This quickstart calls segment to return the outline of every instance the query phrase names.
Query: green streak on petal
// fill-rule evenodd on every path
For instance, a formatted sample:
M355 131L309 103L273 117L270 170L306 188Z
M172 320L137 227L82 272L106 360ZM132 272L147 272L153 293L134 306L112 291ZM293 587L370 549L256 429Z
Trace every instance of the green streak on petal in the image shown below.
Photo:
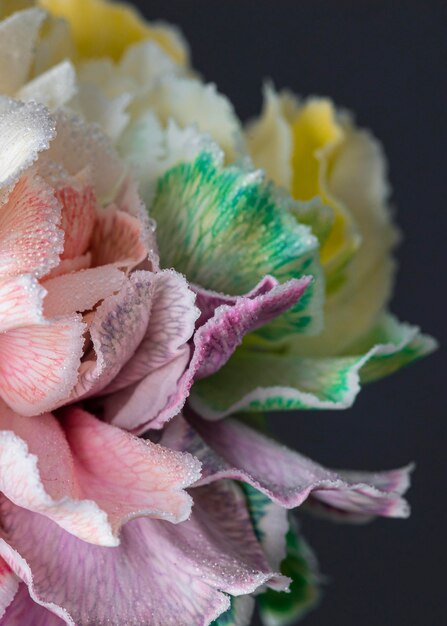
M287 546L287 554L281 565L281 573L292 579L289 593L274 591L270 589L258 597L258 601L261 617L266 626L287 626L295 623L315 607L319 600L318 577L315 559L310 549L300 536L297 529L292 523L286 538Z
M226 365L214 375L195 384L191 397L191 404L200 414L210 419L216 419L238 411L256 412L261 411L308 409L344 409L352 405L360 389L360 385L385 376L431 352L436 346L434 340L419 333L417 328L399 322L390 316L385 316L373 332L351 350L352 354L336 357L303 358L293 355L256 351L247 347L239 348Z
M249 292L266 273L272 275L281 282L306 275L313 275L316 279L309 287L301 300L288 312L258 332L266 339L277 340L292 332L315 333L321 329L321 314L324 285L319 261L318 242L307 226L299 224L275 191L273 186L265 182L261 172L247 172L237 167L222 168L215 155L204 150L194 161L177 164L159 178L154 202L150 210L158 225L158 241L162 266L172 267L185 274L189 281L222 293L237 295Z

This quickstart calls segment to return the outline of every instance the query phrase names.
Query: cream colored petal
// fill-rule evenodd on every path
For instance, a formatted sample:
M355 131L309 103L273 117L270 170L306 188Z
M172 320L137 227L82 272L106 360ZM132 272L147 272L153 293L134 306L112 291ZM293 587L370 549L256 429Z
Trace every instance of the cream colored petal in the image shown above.
M24 101L35 100L54 110L68 103L73 97L77 90L75 69L70 61L65 61L42 74L31 81L21 88L17 95L19 99Z
M228 99L218 92L214 84L204 84L198 80L184 78L168 77L157 84L146 96L139 98L137 102L131 106L131 112L135 115L141 114L145 109L151 109L165 126L172 118L181 128L195 124L202 133L209 134L219 145L224 151L228 161L233 161L238 155L244 151L243 146L244 142L241 128L232 106Z
M264 89L264 101L263 108L260 118L251 122L246 129L246 138L249 153L255 166L265 170L268 176L278 185L290 189L292 173L291 168L292 142L292 135L290 125L284 114L281 99L272 86L266 85Z
M386 176L386 163L379 143L366 132L354 128L347 117L344 122L345 139L333 157L333 164L327 183L330 193L345 206L355 220L362 238L362 243L353 257L347 270L345 283L334 293L327 298L325 310L325 329L319 337L299 339L293 343L293 352L305 355L335 355L345 351L355 341L370 330L384 310L391 295L395 266L392 257L392 250L398 238L397 232L392 222L387 203L389 192Z
M34 53L39 31L46 14L42 11L33 8L15 13L0 23L0 92L4 94L13 95L27 80L33 60Z

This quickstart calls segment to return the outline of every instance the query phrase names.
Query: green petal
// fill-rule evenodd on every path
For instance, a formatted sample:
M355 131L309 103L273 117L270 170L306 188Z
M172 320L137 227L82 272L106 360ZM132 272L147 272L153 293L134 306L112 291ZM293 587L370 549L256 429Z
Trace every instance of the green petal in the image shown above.
M312 274L316 279L295 307L259 332L267 339L276 340L291 332L316 333L321 327L321 314L324 285L319 262L318 241L307 226L298 223L272 185L265 182L261 171L249 172L237 167L223 167L219 153L214 149L204 150L192 160L174 165L158 179L156 195L150 211L158 226L157 235L162 265L184 273L191 282L212 290L232 295L239 295L250 291L256 283L268 273L281 281Z
M371 382L389 375L409 364L431 353L437 349L437 341L430 336L420 333L418 328L405 323L401 323L393 316L389 314L384 316L367 336L350 348L349 353L362 351L369 345L377 345L381 348L362 366L360 373L360 379L362 383Z
M400 323L391 316L385 316L381 322L363 342L352 349L353 354L337 357L302 358L294 355L268 353L240 348L223 368L214 375L195 384L191 396L191 405L204 417L214 420L238 411L260 411L310 409L344 409L352 405L360 389L360 384L374 380L387 375L433 351L436 345L433 339L420 334L418 328Z
M265 626L286 626L294 624L317 605L319 597L318 576L315 558L310 549L299 534L297 529L292 523L286 538L287 544L287 552L285 560L281 563L281 573L292 579L289 592L279 592L269 589L258 597L259 608L262 620Z

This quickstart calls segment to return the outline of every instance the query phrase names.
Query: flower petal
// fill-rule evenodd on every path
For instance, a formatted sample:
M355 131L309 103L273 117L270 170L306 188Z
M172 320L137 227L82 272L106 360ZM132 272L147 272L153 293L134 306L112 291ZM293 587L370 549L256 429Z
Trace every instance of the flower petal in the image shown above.
M0 395L9 406L22 415L36 415L52 409L59 404L67 400L78 378L78 371L84 343L84 323L76 316L58 319L54 321L16 328L0 336L0 352L2 356L0 364Z
M168 271L155 274L140 271L132 274L119 293L106 299L97 310L90 328L95 354L83 363L79 382L75 391L75 397L84 397L98 394L114 380L110 390L119 389L144 377L148 378L147 383L152 386L150 376L162 370L169 384L157 389L159 377L153 391L157 392L152 398L153 404L163 406L190 358L186 343L193 333L196 316L193 293L188 290L185 280L174 272ZM174 378L169 377L169 364L186 354L186 359L180 372L174 371ZM145 400L145 411L151 413L151 408ZM122 374L114 381L121 369ZM132 356L129 366L125 366ZM114 396L114 404L118 399Z
M60 426L52 414L29 418L21 417L2 406L0 442L1 491L12 502L21 507L48 517L68 532L83 540L97 545L114 546L119 544L118 535L122 525L138 516L156 517L176 523L188 518L191 508L191 498L183 490L200 477L200 463L189 456L167 450L158 445L138 439L112 426L106 424L79 409L66 409Z
M32 63L39 32L45 16L45 12L32 8L15 13L0 23L0 93L14 95L27 79Z
M64 609L69 615L64 618L67 624L81 626L121 626L126 623L160 626L207 626L230 606L227 593L239 595L254 592L261 584L270 583L276 588L284 588L288 580L273 575L266 564L253 533L243 498L236 485L224 481L213 487L196 489L194 512L190 520L176 526L155 520L133 520L122 529L121 544L114 549L92 546L73 537L43 517L18 508L5 501L2 507L2 518L8 543L0 539L0 553L10 566L26 583L34 600L62 617Z
M55 194L62 206L62 214L61 227L64 233L64 246L61 259L73 259L87 253L95 226L96 218L96 196L88 173L92 170L88 166L74 177L62 176L60 181L55 182Z
M21 88L17 95L20 100L27 101L33 100L42 103L51 110L55 110L68 103L73 97L77 91L76 76L76 72L71 62L66 60L61 63L41 74Z
M19 579L4 560L0 556L0 618L3 616L7 608L11 603L16 595L19 585Z
M91 245L92 261L94 265L114 264L119 267L129 271L141 263L149 254L143 239L142 224L137 218L117 209L112 205L108 209L100 211L97 217Z
M182 38L175 29L165 25L151 25L143 19L135 8L125 3L111 3L106 0L40 0L40 5L47 9L51 14L65 18L70 23L79 56L88 58L95 57L110 57L117 61L129 45L142 40L149 39L154 41L161 47L177 62L181 64L186 64L188 59L188 52ZM98 24L102 26L98 33Z
M360 389L360 383L367 382L387 375L433 351L437 347L434 340L419 333L419 328L402 324L388 315L365 340L352 348L353 354L339 357L302 358L288 354L270 354L240 349L226 365L213 376L196 384L190 402L197 412L208 419L215 420L239 411L259 412L269 410L318 409L342 409L352 406Z
M93 309L96 304L114 293L119 291L125 281L125 274L112 265L103 265L105 266L91 268L68 274L63 275L47 280L43 284L48 293L45 299L44 308L46 317L55 317L77 312L83 312Z
M115 196L125 176L125 168L110 142L97 126L87 123L78 117L60 109L54 115L56 122L57 135L50 148L45 154L44 162L51 161L62 166L69 175L75 176L90 165L93 187L97 198L100 203L110 202Z
M46 108L34 102L24 104L10 101L7 108L0 116L0 135L2 139L0 150L0 188L10 185L18 179L21 173L35 161L40 152L48 149L50 142L55 137L55 125Z
M59 263L59 256L62 251L63 243L63 232L57 227L61 217L61 206L54 196L51 188L39 177L32 173L25 173L14 186L5 204L0 207L0 272L3 277L28 273L40 277L46 274Z
M24 583L20 583L18 590L12 602L9 606L0 622L0 626L23 626L26 624L30 626L63 626L68 623L73 626L73 622L67 622L45 608L34 602L30 596L27 588Z
M190 282L212 290L238 296L248 291L267 274L274 276L279 282L309 274L317 277L304 298L278 321L279 329L273 322L259 332L268 339L282 339L286 332L316 333L321 325L320 313L323 284L321 280L318 253L318 242L307 227L299 224L284 206L284 201L272 187L265 183L262 171L247 172L236 167L222 168L222 154L212 144L197 155L192 150L192 161L180 162L182 155L175 151L168 159L178 158L159 179L155 199L149 211L157 221L158 241L162 266L173 267L184 273ZM190 131L177 131L172 127L167 133L181 137L183 132L186 137Z
M247 297L229 298L225 300L233 305L219 305L212 317L195 333L193 342L194 352L188 368L189 352L179 356L169 366L171 377L163 376L166 380L176 381L171 385L169 397L166 393L164 407L157 403L151 408L147 406L147 397L152 397L157 386L162 384L160 378L161 368L133 388L128 388L106 401L106 414L109 419L122 427L143 432L148 425L152 428L159 428L181 410L195 378L210 375L221 367L231 356L236 347L240 344L245 334L259 327L284 312L301 298L309 283L309 279L304 278L300 280L292 280L283 285L278 285L274 279L267 280ZM209 313L211 303L217 303L215 294L211 294L206 306ZM202 303L205 297L202 289L201 295ZM135 365L139 364L139 359L135 359ZM180 312L177 306L174 311ZM134 358L129 367L133 366ZM147 359L143 351L142 356ZM126 382L131 382L127 377Z
M226 478L247 482L279 505L288 508L298 507L309 498L341 511L346 518L365 519L378 515L388 517L405 517L409 514L407 502L400 496L408 486L408 475L411 468L388 472L352 474L329 470L294 452L235 420L229 419L212 424L198 418L194 419L192 428L183 418L179 417L166 427L161 442L169 448L189 451L202 461L202 478L198 484L205 484Z
M45 291L39 284L35 278L29 275L24 275L0 281L0 332L4 333L15 328L41 323L43 319L42 316L42 305L45 295Z

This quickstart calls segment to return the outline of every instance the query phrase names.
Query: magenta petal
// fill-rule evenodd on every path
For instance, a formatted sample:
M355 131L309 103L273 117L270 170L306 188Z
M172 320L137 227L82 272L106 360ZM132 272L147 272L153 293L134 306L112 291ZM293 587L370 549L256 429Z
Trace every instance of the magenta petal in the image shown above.
M210 423L195 417L192 428L180 415L166 429L161 441L169 448L189 451L202 461L202 478L199 484L207 484L226 477L247 482L283 507L292 508L299 506L306 501L318 503L320 508L327 507L337 510L346 518L365 519L373 516L406 517L409 513L408 503L401 496L409 485L408 477L411 467L389 472L366 473L353 473L330 470L283 446L239 422L231 419Z
M224 305L233 306L240 298L240 296L233 296L220 293L209 290L197 285L190 286L196 294L196 304L201 311L201 315L198 321L198 326L201 326L213 316L215 311L219 306ZM278 285L278 281L273 276L265 276L253 289L242 297L253 299L260 295L270 292L274 287Z
M20 509L6 502L1 510L7 541L0 540L0 554L27 585L35 601L61 616L64 610L70 614L65 623L80 626L122 626L126 624L161 626L207 626L229 607L229 600L225 593L237 595L251 593L261 585L269 582L277 588L284 588L288 581L271 573L255 538L242 495L236 485L224 481L215 486L196 489L196 504L191 520L177 526L154 520L134 520L123 527L121 545L115 548L103 548L90 545L71 536L43 517Z
M195 373L195 378L201 378L209 376L219 370L228 360L234 351L241 343L244 335L257 329L271 321L286 311L300 299L312 279L306 277L300 280L294 279L280 285L276 284L270 290L261 293L259 288L255 296L242 297L234 298L232 305L221 305L215 310L214 315L207 323L198 330L195 339L197 369ZM266 289L266 283L261 287Z

